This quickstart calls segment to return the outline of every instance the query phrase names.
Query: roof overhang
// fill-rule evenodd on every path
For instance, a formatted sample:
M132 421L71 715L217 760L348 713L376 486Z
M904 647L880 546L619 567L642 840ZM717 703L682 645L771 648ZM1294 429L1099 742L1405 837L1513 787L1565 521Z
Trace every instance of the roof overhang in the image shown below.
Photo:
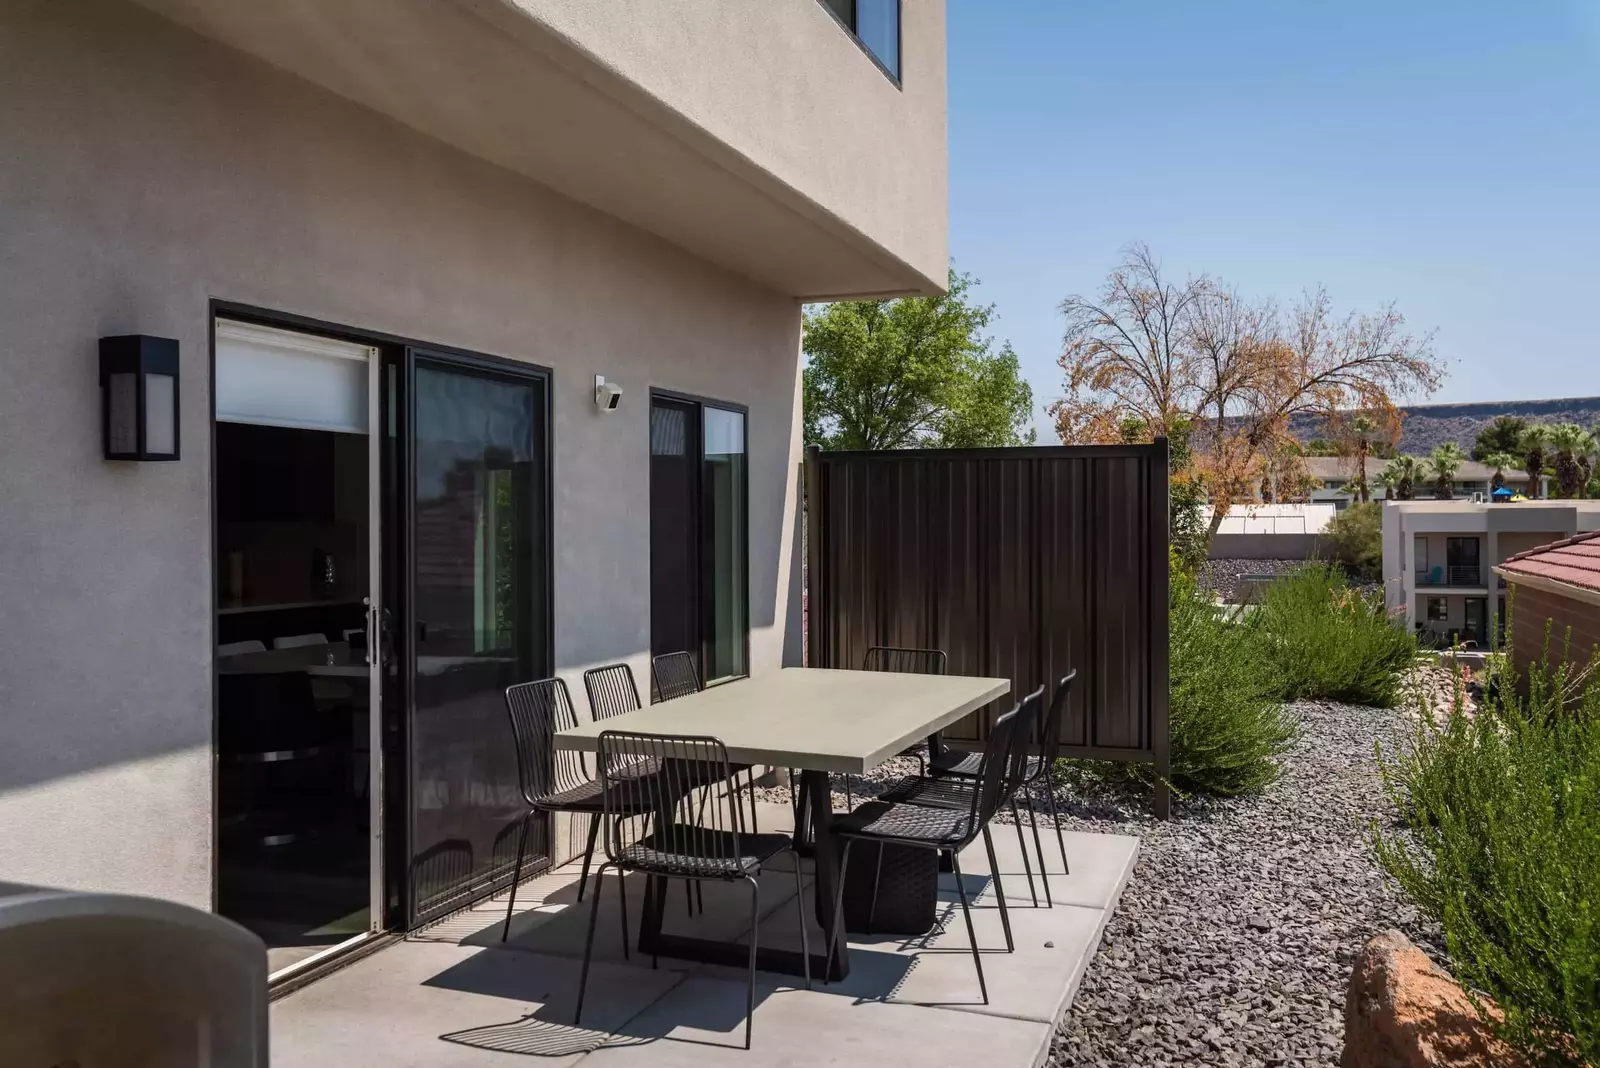
M1600 591L1544 577L1507 569L1502 566L1496 566L1493 570L1510 584L1524 586L1544 592L1600 607Z

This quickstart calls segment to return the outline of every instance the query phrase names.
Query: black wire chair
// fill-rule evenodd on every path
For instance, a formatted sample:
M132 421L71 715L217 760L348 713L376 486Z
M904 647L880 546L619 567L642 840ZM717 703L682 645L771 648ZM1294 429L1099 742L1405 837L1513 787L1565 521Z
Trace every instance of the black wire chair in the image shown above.
M858 841L923 848L949 854L984 1003L990 1002L959 858L960 851L982 836L991 868L1008 953L1015 948L989 825L1010 791L1019 783L1026 763L1027 723L1038 714L1035 706L1042 702L1042 687L995 721L982 755L980 777L971 785L940 784L953 803L928 804L879 800L866 802L844 817L834 820L832 830L845 843L834 907L834 930L842 924L843 893L853 847ZM833 947L830 943L825 975L831 973Z
M942 649L874 646L868 648L864 655L861 670L865 671L943 675L948 674L948 656ZM923 741L918 742L901 751L897 756L915 756L918 761L920 774L927 774L928 756L943 749L936 734ZM845 783L848 806L854 806L852 778L846 776Z
M1053 908L1053 899L1048 882L1048 874L1037 823L1034 803L1038 792L1042 790L1056 833L1064 874L1071 874L1058 809L1053 780L1054 762L1059 749L1070 692L1078 671L1071 669L1059 682L1046 712L1033 732L1038 742L1038 755L1029 757L1021 789L1025 794L1030 824L1047 901ZM981 754L952 752L935 756L931 762L932 776L970 780L976 778ZM1013 803L1013 819L1017 823L1020 842L1021 826Z
M758 833L744 825L744 810L732 795L714 793L695 805L694 795L710 785L728 780L732 773L725 745L717 738L604 731L597 741L605 810L607 860L596 870L597 887L591 907L574 1026L580 1022L600 899L600 885L607 868L616 868L625 887L627 873L640 872L652 879L655 892L663 894L668 878L699 885L707 881L748 883L751 911L745 1048L751 1048L759 917L759 875L764 864L780 853L795 851L790 834ZM807 989L811 988L809 942L799 855L792 855ZM625 820L641 808L657 813L652 831L640 837L628 835ZM614 775L611 771L629 761L639 761L660 771L649 775ZM627 933L624 903L624 939Z
M590 774L584 754L556 749L553 739L556 733L579 725L564 679L552 678L510 686L506 691L506 705L514 740L520 787L527 808L520 819L517 852L501 941L508 935L525 857L529 823L538 814L563 812L590 816L590 823L578 893L580 903L584 895L602 813L602 788L598 778ZM628 766L628 774L648 774L655 769L634 760ZM654 813L651 809L639 809L630 815L645 816Z
M630 666L625 663L616 663L590 669L584 672L583 679L591 710L593 721L600 721L640 709L641 703L637 686Z
M657 704L700 692L703 688L693 653L684 651L658 655L652 659L652 687ZM737 776L746 774L752 829L758 826L756 792L753 765L745 763L730 764L734 775L733 788L736 792L741 788Z

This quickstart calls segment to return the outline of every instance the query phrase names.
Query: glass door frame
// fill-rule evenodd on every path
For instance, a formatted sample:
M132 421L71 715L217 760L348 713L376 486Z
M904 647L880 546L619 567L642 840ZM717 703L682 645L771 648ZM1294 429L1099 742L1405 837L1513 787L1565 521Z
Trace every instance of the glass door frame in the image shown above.
M393 655L405 698L399 704L399 729L404 738L392 755L401 765L400 777L405 781L404 812L394 825L404 830L388 846L388 897L398 903L390 922L393 928L413 930L506 887L509 873L494 872L483 885L466 892L438 915L420 912L413 893L412 862L416 856L415 801L412 773L415 763L411 725L415 717L416 639L416 564L413 537L416 520L416 451L414 447L416 376L419 362L448 371L523 384L540 383L541 402L535 414L535 449L542 450L539 472L543 492L535 507L542 509L544 549L543 647L532 651L554 670L554 571L555 549L554 494L553 371L540 365L419 342L407 342L399 359L401 385L395 403L399 500L394 515L398 536L399 596L405 611L397 613L399 639L393 642ZM545 815L547 842L554 822Z
M651 387L645 414L648 442L651 413L657 399L694 406L699 425L692 436L697 450L696 462L699 467L696 477L695 521L699 524L699 570L696 577L700 633L695 653L702 686L707 684L707 654L714 623L714 600L706 595L705 587L712 569L713 536L704 518L707 490L704 457L704 410L710 408L739 414L743 421L744 458L741 491L744 509L739 529L745 573L742 592L743 644L743 674L717 678L714 685L749 677L751 648L749 531L751 506L749 487L751 433L749 407L741 403L658 387ZM676 650L652 650L651 657Z

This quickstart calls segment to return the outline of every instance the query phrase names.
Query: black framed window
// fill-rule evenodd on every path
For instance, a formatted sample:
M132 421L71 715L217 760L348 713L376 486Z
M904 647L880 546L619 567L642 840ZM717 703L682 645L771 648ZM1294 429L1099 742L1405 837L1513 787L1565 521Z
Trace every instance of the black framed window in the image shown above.
M694 652L705 683L748 675L748 478L745 411L731 406L662 394L653 396L650 414L651 466L651 653Z
M898 83L901 77L901 0L822 0L823 4L890 77Z

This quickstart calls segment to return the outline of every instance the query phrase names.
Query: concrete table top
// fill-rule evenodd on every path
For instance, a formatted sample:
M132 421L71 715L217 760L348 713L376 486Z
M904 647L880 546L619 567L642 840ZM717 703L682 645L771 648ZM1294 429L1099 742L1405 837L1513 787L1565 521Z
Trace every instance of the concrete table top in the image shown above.
M560 732L554 737L557 749L595 752L602 730L717 737L726 745L730 761L835 773L862 774L917 741L921 740L1010 691L1008 679L803 668L785 668Z

